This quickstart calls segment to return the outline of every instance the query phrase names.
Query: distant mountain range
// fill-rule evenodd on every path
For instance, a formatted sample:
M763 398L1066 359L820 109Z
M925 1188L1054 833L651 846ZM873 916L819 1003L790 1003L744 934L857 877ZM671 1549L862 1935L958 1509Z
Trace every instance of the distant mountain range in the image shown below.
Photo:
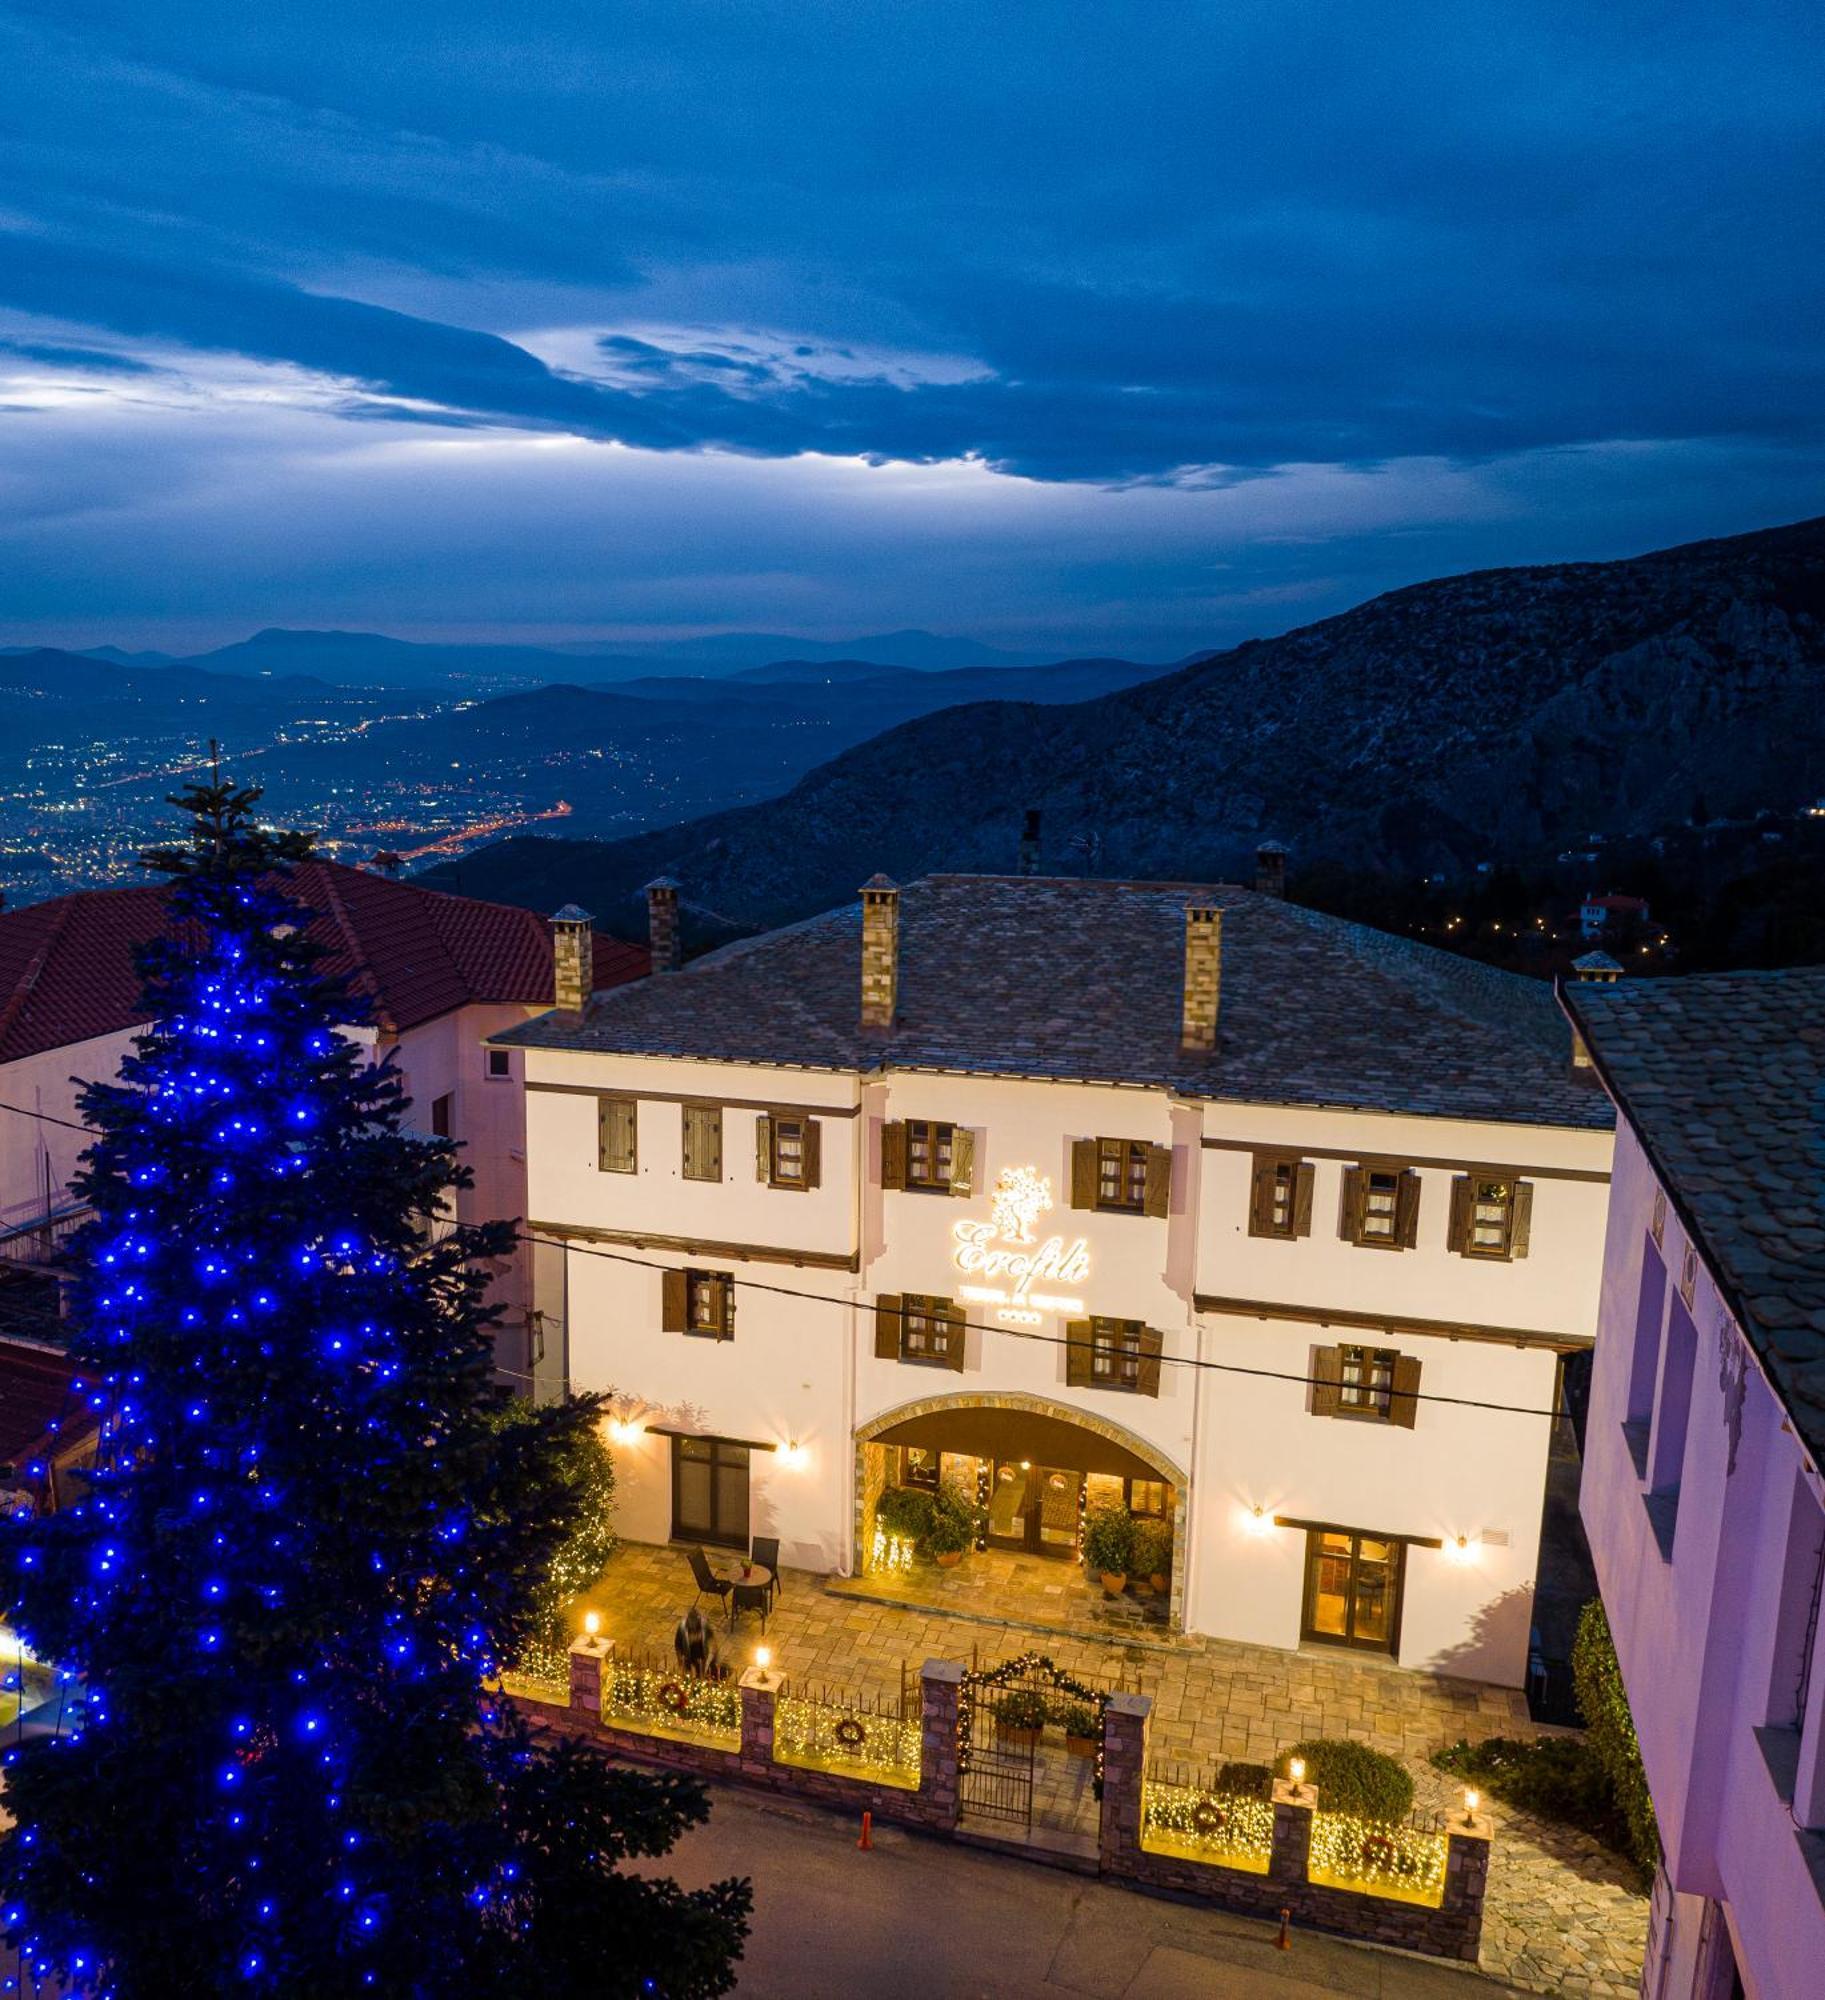
M511 839L425 878L544 909L579 901L617 928L640 923L639 888L660 872L677 876L702 928L781 922L844 900L877 868L904 879L935 869L1012 869L1024 810L1042 812L1042 869L1152 878L1237 878L1265 837L1288 842L1295 856L1424 873L1550 851L1594 832L1616 836L1683 821L1699 797L1716 817L1786 809L1825 793L1825 520L1616 561L1487 571L1406 588L1310 627L1194 660L1179 670L1067 706L991 699L910 720L814 769L783 796L615 842Z
M869 666L925 672L1023 667L1043 664L1050 655L1002 651L976 642L911 630L827 643L784 635L741 633L611 646L588 641L542 646L475 643L442 644L408 641L373 633L267 628L232 644L182 658L151 651L130 652L112 645L67 649L75 654L133 668L179 664L222 675L266 677L309 676L333 685L472 691L518 683L545 684L564 681L614 682L634 678L684 676L717 678L764 666ZM5 647L0 657L44 649Z

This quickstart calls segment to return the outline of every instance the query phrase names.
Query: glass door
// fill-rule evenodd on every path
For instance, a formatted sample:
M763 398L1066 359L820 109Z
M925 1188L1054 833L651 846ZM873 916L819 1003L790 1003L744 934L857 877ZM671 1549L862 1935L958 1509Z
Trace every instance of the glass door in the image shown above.
M1064 1560L1075 1558L1083 1474L1067 1469L1038 1466L1026 1461L996 1461L989 1500L988 1542L993 1546Z
M995 1461L989 1499L987 1539L992 1546L1024 1552L1029 1547L1028 1516L1033 1484L1033 1468L1025 1462Z
M1404 1543L1345 1530L1318 1529L1309 1531L1302 1638L1391 1654L1397 1649Z
M719 1545L746 1551L749 1545L749 1447L729 1441L691 1436L673 1437L673 1538Z

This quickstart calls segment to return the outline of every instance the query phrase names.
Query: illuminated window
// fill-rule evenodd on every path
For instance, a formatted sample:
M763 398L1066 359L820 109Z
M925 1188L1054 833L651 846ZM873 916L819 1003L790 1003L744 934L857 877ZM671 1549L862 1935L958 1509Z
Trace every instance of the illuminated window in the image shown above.
M1131 1479L1126 1482L1126 1504L1129 1511L1137 1516L1149 1518L1165 1518L1170 1514L1172 1503L1172 1488L1164 1480L1142 1479Z
M1479 1171L1454 1179L1449 1240L1451 1250L1468 1258L1503 1261L1528 1254L1533 1189L1530 1184L1497 1172Z
M1142 1347L1142 1322L1098 1317L1092 1320L1091 1383L1097 1387L1132 1390L1138 1386Z
M1097 1141L1097 1208L1142 1213L1146 1204L1147 1171L1150 1148L1146 1142L1102 1138Z

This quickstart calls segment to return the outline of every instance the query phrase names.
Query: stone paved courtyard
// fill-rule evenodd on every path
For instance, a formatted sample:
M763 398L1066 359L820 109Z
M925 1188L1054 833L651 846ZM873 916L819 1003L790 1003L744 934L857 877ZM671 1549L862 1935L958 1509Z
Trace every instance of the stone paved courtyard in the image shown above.
M1145 1692L1153 1699L1151 1750L1154 1761L1206 1770L1229 1757L1264 1762L1302 1736L1348 1736L1403 1759L1414 1772L1421 1811L1458 1806L1462 1794L1426 1761L1431 1752L1460 1738L1536 1734L1520 1692L1404 1671L1363 1658L1250 1646L1216 1639L1167 1639L1158 1629L1041 1632L943 1608L896 1604L833 1580L789 1570L763 1640L758 1619L745 1615L733 1634L716 1618L725 1659L738 1670L750 1665L757 1643L771 1647L774 1669L800 1685L822 1683L875 1699L895 1697L905 1671L916 1694L918 1668L925 1659L977 1660L986 1665L1035 1649L1072 1674ZM1486 1801L1497 1828L1483 1938L1483 1969L1528 1990L1630 2000L1637 1993L1648 1908L1625 1866L1583 1834ZM674 1624L693 1601L694 1586L682 1551L629 1543L618 1553L594 1605L617 1642L669 1655Z

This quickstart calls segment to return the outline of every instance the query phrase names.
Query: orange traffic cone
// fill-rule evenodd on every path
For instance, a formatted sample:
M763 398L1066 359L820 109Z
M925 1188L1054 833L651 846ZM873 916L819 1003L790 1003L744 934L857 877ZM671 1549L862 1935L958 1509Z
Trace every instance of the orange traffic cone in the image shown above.
M865 1810L862 1815L861 1834L857 1844L861 1851L873 1851L872 1830L872 1812Z
M1276 1947L1284 1952L1290 1950L1290 1908L1282 1907L1280 1914L1280 1928Z

